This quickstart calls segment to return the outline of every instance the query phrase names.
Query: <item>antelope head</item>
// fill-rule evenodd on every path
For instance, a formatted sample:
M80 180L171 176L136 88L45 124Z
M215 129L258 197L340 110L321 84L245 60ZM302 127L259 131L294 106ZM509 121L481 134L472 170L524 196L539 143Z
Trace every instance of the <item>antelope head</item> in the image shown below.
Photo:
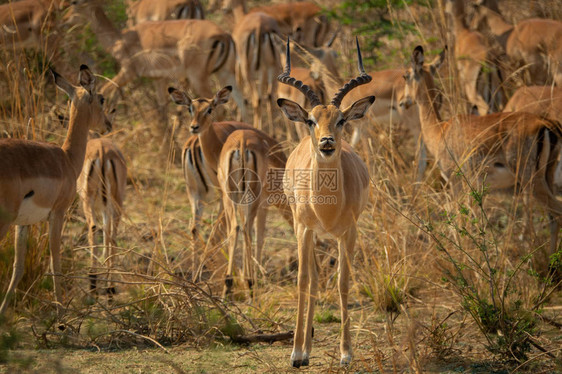
M371 77L365 73L363 66L359 45L357 40L358 62L360 74L357 78L352 79L339 90L329 105L323 105L311 88L290 76L290 57L289 42L287 42L286 63L284 72L278 76L278 80L299 90L307 97L312 107L310 111L305 110L297 103L287 99L278 99L277 103L287 117L292 121L305 123L309 128L312 147L318 160L328 161L339 159L342 145L342 136L344 125L349 121L362 118L366 111L375 100L375 96L368 96L357 101L347 108L342 110L340 108L341 102L345 95L354 88L371 81Z
M399 105L406 109L419 102L426 101L439 107L441 98L438 90L435 86L433 77L444 61L447 50L447 45L443 50L430 64L424 66L424 51L422 46L417 46L414 50L411 57L411 67L407 69L403 77L405 81L405 86L403 96L400 101Z
M228 102L232 90L232 86L227 86L217 92L214 98L210 99L202 98L191 100L185 92L171 87L167 89L173 101L178 105L186 106L191 116L190 131L193 134L200 134L209 129L214 120L215 109L220 105Z
M70 118L76 116L78 112L84 113L84 117L89 121L89 129L98 131L102 133L111 131L112 127L112 122L103 109L104 101L104 97L96 92L96 80L94 75L86 65L81 65L79 75L79 86L75 86L70 83L55 71L51 69L50 71L57 87L67 94L71 100Z

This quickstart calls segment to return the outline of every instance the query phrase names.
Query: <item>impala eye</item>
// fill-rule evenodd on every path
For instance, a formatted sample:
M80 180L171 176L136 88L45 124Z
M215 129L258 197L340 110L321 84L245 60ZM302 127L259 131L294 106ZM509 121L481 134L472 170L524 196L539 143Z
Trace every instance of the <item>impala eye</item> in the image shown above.
M336 126L338 127L342 127L345 123L346 122L345 119L341 119L340 122L339 120Z
M103 105L105 101L104 97L102 95L100 98L100 104Z
M211 115L213 108L211 107L209 107L207 111L207 115Z
M313 127L315 124L312 120L308 119L307 119L305 123L310 127Z

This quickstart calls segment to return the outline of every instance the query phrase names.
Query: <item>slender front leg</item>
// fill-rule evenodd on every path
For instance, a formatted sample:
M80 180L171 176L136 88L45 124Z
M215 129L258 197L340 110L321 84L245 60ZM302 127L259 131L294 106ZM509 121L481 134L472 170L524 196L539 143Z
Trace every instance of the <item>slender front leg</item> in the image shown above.
M61 269L61 250L60 246L61 242L61 236L64 217L64 211L60 212L52 212L49 221L49 243L51 258L51 270L53 273L53 279L55 298L57 305L57 313L60 319L64 309L62 302L62 290L60 281Z
M305 330L306 332L304 344L304 350L302 366L308 366L312 347L312 333L315 304L317 296L318 284L318 269L315 252L314 251L314 235L311 234L306 237L307 242L306 244L309 249L310 247L308 263L309 271L309 294L306 324Z
M198 279L199 275L199 245L198 247L199 239L199 228L201 219L202 207L200 199L191 198L192 222L191 235L192 233L192 279L195 283Z
M294 337L293 351L291 357L291 366L299 368L303 363L303 347L305 331L304 328L304 314L307 292L309 288L309 268L310 252L314 249L311 245L313 232L301 224L296 224L296 233L298 244L298 257L299 261L298 266L298 297L297 320Z
M353 257L355 243L357 234L355 225L352 225L348 231L338 240L339 254L339 283L339 287L341 314L341 325L342 333L340 347L341 356L340 365L348 365L352 359L352 352L350 330L350 322L348 312L348 304L349 282L351 263L350 263Z
M29 229L29 226L15 226L15 254L13 266L13 271L10 283L2 304L0 307L0 314L4 314L10 299L17 285L20 281L24 273L25 263L25 259L27 248L27 241Z

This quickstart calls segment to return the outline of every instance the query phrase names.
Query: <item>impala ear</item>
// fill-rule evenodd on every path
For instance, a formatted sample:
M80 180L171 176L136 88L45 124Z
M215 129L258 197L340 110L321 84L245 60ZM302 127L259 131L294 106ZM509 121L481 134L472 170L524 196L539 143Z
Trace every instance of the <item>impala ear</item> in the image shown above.
M351 106L342 111L345 120L348 121L359 119L364 117L365 113L374 102L375 100L375 96L369 96L355 102Z
M170 87L169 86L168 91L173 102L177 104L177 105L181 105L190 106L191 104L191 100L187 95L185 92L179 90L174 88L175 87Z
M414 50L412 54L411 60L413 69L416 73L420 73L423 68L424 60L424 51L422 46L418 45Z
M75 96L75 87L67 81L67 80L52 69L49 69L53 77L55 83L57 87L58 87L69 96L70 99L73 100Z
M78 79L81 86L88 91L88 92L91 96L95 91L95 87L96 79L93 73L89 70L88 66L84 65L81 65L80 68L79 77Z
M227 103L229 99L230 95L232 91L232 86L227 86L218 91L214 98L213 103L215 106Z
M115 118L116 112L116 108L112 108L111 110L107 111L106 116L111 123L113 123Z
M293 101L286 99L281 98L277 100L278 107L279 106L287 118L292 121L305 123L308 118L308 112L304 109L297 103Z
M440 52L438 56L436 56L434 60L430 63L429 67L431 75L435 75L440 67L441 67L445 60L448 47L449 46L445 45L444 49Z

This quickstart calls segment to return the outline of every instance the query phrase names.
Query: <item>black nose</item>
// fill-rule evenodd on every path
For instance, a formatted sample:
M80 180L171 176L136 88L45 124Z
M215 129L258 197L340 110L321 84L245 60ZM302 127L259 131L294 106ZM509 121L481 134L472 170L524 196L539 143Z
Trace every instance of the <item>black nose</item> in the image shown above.
M330 136L331 137L322 137L320 140L321 143L330 142L334 142L334 138Z

